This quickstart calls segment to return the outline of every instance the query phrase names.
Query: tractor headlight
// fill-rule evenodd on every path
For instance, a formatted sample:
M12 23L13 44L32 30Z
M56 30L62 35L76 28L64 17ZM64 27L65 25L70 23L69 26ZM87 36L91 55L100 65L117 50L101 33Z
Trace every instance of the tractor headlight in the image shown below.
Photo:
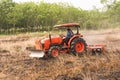
M42 41L41 39L41 43L44 44L45 42L44 38Z

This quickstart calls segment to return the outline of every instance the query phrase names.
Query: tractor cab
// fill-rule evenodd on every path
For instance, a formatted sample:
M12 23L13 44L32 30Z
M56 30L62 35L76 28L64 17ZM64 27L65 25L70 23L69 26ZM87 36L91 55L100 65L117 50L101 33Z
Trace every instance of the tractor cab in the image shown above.
M78 24L80 23L67 23L69 24L65 24L55 25L54 28L61 29L63 29L67 31L67 35L66 36L62 34L60 34L60 37L64 38L63 39L62 45L64 43L68 46L70 47L71 40L72 40L77 37L83 37L79 32L80 25Z

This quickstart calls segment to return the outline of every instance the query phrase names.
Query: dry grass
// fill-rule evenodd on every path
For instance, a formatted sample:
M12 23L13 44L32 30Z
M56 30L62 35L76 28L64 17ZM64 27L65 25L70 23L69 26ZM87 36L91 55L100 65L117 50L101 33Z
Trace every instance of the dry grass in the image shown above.
M120 35L119 34L117 35L112 35L106 36L106 40L109 41L120 41Z
M119 44L120 44L119 39L120 36L118 35L118 37L113 37L114 34L116 34L116 33L111 33L112 36L108 35L108 32L105 33L105 30L104 33L101 32L90 34L88 32L84 33L87 37L86 39L89 44L90 41L88 41L92 35L91 41L92 40L94 42L102 43L106 43L110 49L109 51L104 53L100 55L89 55L91 54L84 55L81 57L75 56L71 54L60 54L58 58L52 59L48 59L46 60L42 59L30 58L29 55L30 52L26 50L26 47L33 46L34 46L34 40L39 37L32 34L28 36L29 35L8 36L1 36L0 39L0 80L101 80L120 80L120 52L119 45L115 46L113 45ZM99 36L101 37L99 38L95 38ZM120 34L120 32L117 33L118 34ZM107 38L110 37L109 39ZM110 44L107 43L109 42Z

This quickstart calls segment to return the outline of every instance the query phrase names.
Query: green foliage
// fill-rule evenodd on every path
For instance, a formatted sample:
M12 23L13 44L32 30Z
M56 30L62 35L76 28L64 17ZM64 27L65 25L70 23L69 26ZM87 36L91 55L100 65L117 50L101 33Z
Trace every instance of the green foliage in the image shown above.
M120 0L101 0L101 1L103 4L106 3L105 6L107 6L107 8L106 12L104 12L106 17L107 17L106 21L107 20L110 24L111 22L112 26L119 26L120 28L119 24L120 26ZM117 25L113 25L114 24L118 24Z
M81 29L93 29L108 28L111 24L112 23L117 23L117 25L120 21L120 13L119 15L120 9L120 1L112 0L101 0L101 3L105 4L107 6L107 10L105 11L99 11L98 9L90 10L81 10L83 9L73 7L73 6L66 3L47 3L43 2L37 3L32 2L16 3L11 0L0 0L0 32L6 32L4 33L14 32L12 33L19 32L27 32L40 31L51 30L53 25L57 24L68 23L76 22L80 23L81 27ZM112 4L107 4L110 3Z
M112 19L115 19L111 21L115 22L117 22L115 21L120 22L120 1L119 1L115 3L111 5L112 6L108 9L108 13L110 13L109 16L111 16Z
M13 0L1 0L0 3L0 23L1 21L0 26L1 27L7 28L3 26L7 26L8 27L6 23L9 23L8 19L9 21L8 17L8 14L12 12L13 9L15 4L11 1Z

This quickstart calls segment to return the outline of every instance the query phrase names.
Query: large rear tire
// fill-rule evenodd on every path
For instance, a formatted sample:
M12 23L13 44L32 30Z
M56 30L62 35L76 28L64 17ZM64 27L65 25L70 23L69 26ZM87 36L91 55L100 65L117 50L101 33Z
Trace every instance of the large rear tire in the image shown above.
M81 55L86 51L87 45L85 40L81 38L75 38L71 43L71 48L70 46L71 52L75 55Z
M57 57L58 57L60 51L60 47L58 46L51 46L49 50L49 55L54 58Z

